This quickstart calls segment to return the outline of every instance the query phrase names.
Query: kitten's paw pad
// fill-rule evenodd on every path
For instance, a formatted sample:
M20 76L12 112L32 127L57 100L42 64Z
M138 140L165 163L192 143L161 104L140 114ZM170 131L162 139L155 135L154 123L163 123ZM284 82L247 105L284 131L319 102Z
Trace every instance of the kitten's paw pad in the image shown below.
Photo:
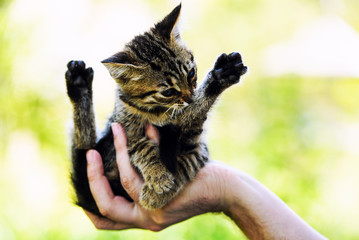
M175 195L170 192L166 194L160 194L156 193L153 189L150 189L148 185L144 185L141 192L140 199L140 203L144 208L151 209L156 209L164 207L173 197Z
M85 62L81 61L70 61L67 65L68 70L67 70L65 75L68 94L71 99L76 101L78 99L84 94L88 93L92 88L93 73L94 74L92 67L86 68Z
M171 190L171 189L174 185L174 177L171 173L167 172L157 171L159 172L151 172L153 173L147 175L146 179L146 183L151 191L152 189L158 194L162 194Z
M235 52L228 55L224 53L219 56L215 64L213 71L213 75L216 79L217 80L223 82L223 83L228 82L232 84L237 83L239 80L240 76L246 73L247 71L247 67L243 65L242 59L241 55L237 52Z

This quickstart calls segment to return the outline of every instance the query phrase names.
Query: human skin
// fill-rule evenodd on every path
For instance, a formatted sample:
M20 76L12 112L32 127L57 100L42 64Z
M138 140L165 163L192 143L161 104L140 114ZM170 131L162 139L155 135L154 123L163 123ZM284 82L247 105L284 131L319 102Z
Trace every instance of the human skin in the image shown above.
M150 210L143 208L139 203L139 195L144 182L131 165L127 151L126 135L122 127L118 124L112 124L116 154L116 158L120 173L122 185L135 202L129 202L124 197L114 195L104 174L101 156L94 149L87 152L89 182L91 191L101 213L105 217L100 217L89 212L85 211L97 229L118 230L132 228L140 228L158 231L194 216L209 212L223 212L233 220L249 239L326 239L305 222L278 197L256 179L241 171L217 162L211 161L200 170L195 179L184 188L175 199L162 209ZM148 125L146 129L146 136L158 144L158 135L153 125Z

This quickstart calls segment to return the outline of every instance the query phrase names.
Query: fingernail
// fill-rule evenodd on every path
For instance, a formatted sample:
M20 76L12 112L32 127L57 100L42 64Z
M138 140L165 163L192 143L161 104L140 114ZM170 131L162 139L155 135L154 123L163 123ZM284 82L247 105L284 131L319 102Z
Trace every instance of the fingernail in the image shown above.
M152 124L147 123L145 127L146 129L146 133L147 137L154 141L157 144L159 144L159 139L157 138L159 138L157 130Z
M147 122L145 125L145 129L148 131L152 131L153 125Z
M111 123L111 126L114 137L117 137L119 133L119 128L118 123Z
M90 164L92 163L95 155L95 151L94 150L90 150L88 151L87 151L86 155L87 163Z

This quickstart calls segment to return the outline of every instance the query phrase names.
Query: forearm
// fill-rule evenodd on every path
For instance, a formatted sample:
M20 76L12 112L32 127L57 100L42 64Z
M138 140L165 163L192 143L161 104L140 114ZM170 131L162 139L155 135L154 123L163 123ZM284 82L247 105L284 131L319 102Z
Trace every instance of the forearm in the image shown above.
M326 239L308 225L279 198L262 184L250 176L240 171L224 166L223 167L225 182L229 183L225 189L225 207L224 212L233 220L249 239Z

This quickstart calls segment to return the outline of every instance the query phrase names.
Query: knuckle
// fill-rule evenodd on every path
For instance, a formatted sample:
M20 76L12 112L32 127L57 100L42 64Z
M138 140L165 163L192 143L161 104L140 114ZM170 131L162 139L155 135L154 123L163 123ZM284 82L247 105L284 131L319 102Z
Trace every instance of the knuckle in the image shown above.
M132 198L135 197L136 199L137 192L136 194L136 190L133 184L134 180L133 178L131 179L126 176L122 177L121 178L121 183L123 187L126 191Z
M108 204L104 204L100 206L99 207L99 212L100 212L102 216L107 217L108 217L111 212L110 206Z
M88 179L89 183L91 183L95 182L97 178L96 179L96 174L93 174L95 173L91 170L89 170L88 173Z
M99 230L104 230L105 228L105 226L103 224L99 223L94 223L95 228Z
M121 183L123 187L127 190L130 190L131 189L131 185L130 181L127 176L123 176L121 179Z
M152 221L158 226L163 226L165 223L165 219L163 215L164 214L154 214L152 217Z
M138 201L140 190L143 187L141 186L140 186L138 181L136 178L136 176L125 176L121 175L121 183L123 187L128 194L134 201Z

